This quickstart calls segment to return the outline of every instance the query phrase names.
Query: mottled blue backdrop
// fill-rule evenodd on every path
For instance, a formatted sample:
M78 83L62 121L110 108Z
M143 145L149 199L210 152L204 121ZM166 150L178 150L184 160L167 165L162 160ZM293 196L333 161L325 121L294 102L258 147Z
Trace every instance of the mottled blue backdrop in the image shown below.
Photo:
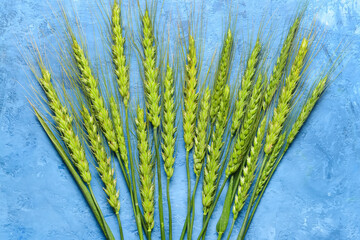
M308 2L307 25L314 19L327 32L322 47L331 57L340 42L350 42L347 52L348 59L336 81L329 87L281 163L268 188L258 209L248 233L247 239L261 240L316 239L360 239L360 103L360 0L317 0ZM56 0L43 1L35 0L0 0L0 239L18 240L23 239L102 239L102 234L83 197L32 112L26 99L29 94L29 83L32 77L21 54L28 48L31 40L35 40L41 48L48 46L47 53L51 62L51 49L57 37L51 30L48 22L53 22L52 11L58 12ZM257 28L265 16L273 15L271 21L276 23L275 38L279 38L299 5L298 1L273 0L261 1L232 0L233 12L239 14L239 35L246 34ZM229 9L230 1L220 0L206 0L203 10L207 28L205 58L210 58L222 38ZM185 215L186 203L186 180L182 139L180 134L174 175L171 185L174 232L175 239L179 236ZM89 45L102 39L98 36L94 36L89 29L95 25L97 1L76 0L63 2L66 9L74 7L86 32ZM167 0L163 7L162 18L172 16L174 27L180 21L184 26L193 1ZM128 195L125 191L124 184L120 178L121 214L126 239L136 239L136 230ZM114 234L118 236L115 218L108 206L102 190L98 187L94 190ZM194 230L195 236L201 228L201 196L199 190L196 200L198 208ZM217 207L206 239L216 239L215 224L220 211ZM158 215L152 238L159 239ZM136 58L132 57L132 72L136 71ZM132 82L132 94L139 84ZM240 226L239 220L235 228L236 234ZM94 185L99 185L99 179L95 178ZM242 46L236 42L238 52Z

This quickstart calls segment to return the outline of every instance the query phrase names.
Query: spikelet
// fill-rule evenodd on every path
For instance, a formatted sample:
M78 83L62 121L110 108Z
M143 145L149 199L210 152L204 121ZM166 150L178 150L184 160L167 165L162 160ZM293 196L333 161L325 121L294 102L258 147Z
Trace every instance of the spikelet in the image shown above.
M115 133L111 119L110 119L108 111L105 106L104 101L100 93L98 88L98 84L97 80L93 77L89 63L82 49L78 43L75 38L72 38L72 47L77 66L81 74L80 81L85 92L85 94L89 99L91 103L91 106L102 130L112 151L116 152L118 150L118 146Z
M112 118L113 120L116 137L119 148L121 160L122 160L125 166L127 173L129 173L129 167L126 143L124 135L123 127L123 123L121 117L118 106L117 105L115 100L111 95L110 102L110 106Z
M200 175L201 171L203 165L207 147L207 132L209 120L210 98L211 92L209 88L208 87L205 91L204 95L202 98L200 106L200 110L198 118L197 125L195 132L196 132L194 148L194 173L198 176Z
M197 98L198 94L196 93L197 87L197 63L196 52L195 41L192 36L189 36L189 47L187 57L186 73L184 91L184 97L183 120L183 126L185 147L188 152L193 148L195 133L194 135L197 106Z
M148 233L151 232L154 226L154 191L155 187L153 181L154 174L153 173L153 168L152 157L148 142L146 123L144 120L144 112L138 105L137 110L137 117L135 121L137 129L136 128L137 138L138 144L137 144L139 155L139 174L141 186L140 192L144 214L144 219L146 223Z
M227 82L230 66L233 42L233 38L230 28L227 33L225 41L223 45L222 52L220 58L217 74L214 85L214 90L213 94L211 98L211 102L210 115L212 123L214 123L216 119L217 114L219 110L220 104L221 101L223 96L222 95L225 86Z
M279 98L277 107L274 109L274 113L271 121L269 124L268 132L266 138L266 143L264 148L264 152L269 155L277 141L279 135L282 130L284 123L287 117L290 110L290 106L291 100L294 94L294 91L297 85L300 78L300 74L303 67L304 62L308 49L308 41L305 37L301 44L300 48L292 66L289 76L285 79L285 85L282 89Z
M300 22L300 17L297 17L290 29L289 30L288 34L284 42L279 56L277 59L277 61L272 73L269 84L267 86L266 92L264 97L263 106L264 111L268 106L272 100L273 97L279 85L287 62L290 54L290 50L296 35Z
M248 99L251 91L252 81L256 71L256 67L258 62L258 57L260 53L261 49L261 44L259 40L258 39L249 58L247 64L243 77L241 81L241 88L238 94L238 96L237 100L235 104L235 109L232 121L231 129L231 133L233 137L240 127L243 118L245 114L245 110L249 100Z
M162 127L162 136L163 140L162 147L162 155L164 162L164 166L167 177L169 180L172 176L174 171L173 166L175 160L174 156L175 146L176 139L174 135L176 131L175 123L176 119L176 114L174 94L174 84L173 71L171 67L167 65L167 70L164 82L164 92L163 99L164 113Z
M107 155L101 138L98 131L95 119L91 116L88 110L83 106L81 113L84 121L84 125L87 132L87 137L90 143L90 147L98 165L96 169L97 169L99 173L103 183L105 187L103 188L108 198L109 205L112 207L115 213L118 213L120 209L119 193L116 186L116 179L114 176L114 170L111 166L111 159L106 157Z
M218 112L217 120L215 124L215 131L213 132L211 146L210 144L204 175L202 199L204 214L206 216L213 202L216 191L215 183L218 175L218 171L220 164L220 158L222 146L224 145L223 138L224 132L226 128L229 106L230 90L227 84L224 89L223 99L220 103L220 108Z
M235 145L228 164L226 170L226 175L227 177L236 172L242 163L244 157L247 153L248 147L251 143L256 128L255 123L258 124L257 121L258 114L261 109L261 102L263 94L262 93L263 86L262 79L262 75L260 74L256 83L253 89L252 94L244 121L239 134L236 140Z
M148 115L148 119L152 124L155 129L160 125L160 114L161 108L159 105L160 99L158 77L158 70L156 67L156 48L154 40L153 26L150 17L147 9L142 19L143 31L143 38L142 43L144 54L143 64L145 77L144 82L145 99Z
M67 108L61 103L59 98L51 81L51 74L41 63L40 67L42 76L37 78L44 91L46 95L48 100L47 104L53 112L54 114L53 118L56 124L56 127L60 133L61 137L65 144L69 152L74 164L78 170L82 179L85 183L89 184L91 180L91 175L83 146L81 145L80 141L73 128L72 123L72 118L69 114Z
M112 8L112 16L111 20L112 38L113 43L112 46L112 53L113 61L115 68L115 72L117 79L118 89L123 101L125 108L129 107L128 106L130 96L129 87L130 87L129 82L129 69L126 63L126 59L124 53L124 49L125 39L122 34L122 30L121 21L120 17L121 13L120 7L117 1L114 1L114 4Z
M239 213L243 207L245 203L248 196L248 193L253 182L255 177L255 172L259 154L262 148L262 143L264 138L266 125L266 117L264 117L257 131L257 135L255 136L251 147L250 152L246 160L246 165L242 168L239 187L238 188L238 192L235 198L233 209L234 219L236 219Z
M311 95L306 102L301 110L300 114L295 122L292 127L287 139L287 144L285 150L286 151L288 147L293 141L299 131L310 114L316 103L325 89L328 80L328 76L323 77L312 92Z

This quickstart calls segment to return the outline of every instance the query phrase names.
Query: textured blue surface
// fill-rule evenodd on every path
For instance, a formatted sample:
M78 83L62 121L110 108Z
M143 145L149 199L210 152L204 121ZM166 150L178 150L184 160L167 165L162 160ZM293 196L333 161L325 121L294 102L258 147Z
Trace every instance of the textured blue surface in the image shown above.
M360 73L360 1L317 0L309 2L307 14L310 20L314 17L320 26L326 30L323 49L331 54L342 40L352 42L347 52L350 58L339 77L326 92L282 161L268 188L258 209L248 233L247 239L275 239L279 240L296 239L360 239L360 176L360 83L359 79ZM57 37L50 31L47 21L53 21L49 4L56 7L56 1L22 0L0 0L0 239L102 239L102 233L74 182L31 111L25 96L29 96L29 71L20 53L29 46L29 39L34 39L42 46L52 44ZM238 7L240 32L246 34L258 26L262 19L263 14L272 14L272 20L282 26L290 19L298 5L297 1L274 0L270 1L255 1L233 0L233 5ZM182 137L180 134L174 175L171 184L171 197L173 212L174 236L178 238L185 217L186 201L186 181ZM208 27L206 44L210 46L205 52L205 57L209 58L222 37L228 9L229 1L217 0L206 0L204 11ZM126 239L136 239L136 229L128 196L120 179L121 203L121 215ZM74 0L73 5L79 16L84 29L94 25L94 17L88 12L96 12L96 1ZM173 15L185 24L191 1L167 0L163 8L164 16ZM115 218L108 207L101 188L96 188L95 193L114 233L118 236ZM215 228L216 220L220 213L218 207L214 214L214 220L210 222L210 232L207 239L216 239ZM196 235L202 226L200 212L198 209L194 231ZM155 215L156 223L153 235L155 240L159 238L158 216ZM195 201L200 210L201 201L200 190ZM91 43L96 40L90 32L87 40ZM70 7L69 1L65 1L63 6ZM240 228L239 220L235 228Z

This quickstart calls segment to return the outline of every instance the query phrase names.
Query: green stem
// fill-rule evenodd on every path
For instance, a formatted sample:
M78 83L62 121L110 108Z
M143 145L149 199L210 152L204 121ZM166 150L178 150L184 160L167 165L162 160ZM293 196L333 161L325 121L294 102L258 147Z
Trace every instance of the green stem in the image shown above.
M167 178L167 184L166 188L167 194L168 213L169 221L169 240L172 240L172 215L171 206L170 195L169 188L170 180L171 179Z
M136 187L135 175L133 159L132 152L130 137L129 123L128 118L128 114L129 110L127 107L126 112L126 121L126 126L127 138L129 154L130 170L131 172L132 184L131 188L129 185L129 190L131 194L132 201L134 201L135 206L134 210L135 218L139 235L139 238L142 240L144 239L143 234L142 227L141 214L138 201Z
M102 225L104 225L105 227L106 222L104 217L103 216L101 212L101 210L97 202L95 197L91 186L89 182L88 184L88 188L90 193L91 198L93 201L98 212L101 213L102 217L101 218ZM106 236L107 238L110 236Z
M204 225L204 224L207 218L207 215L203 215L203 227ZM201 238L203 240L205 239L205 234L203 234Z
M188 233L189 233L190 227L190 222L191 208L190 204L191 192L190 172L189 165L189 152L187 149L186 154L186 165L187 181L187 185L188 189L187 194L187 215L189 215L189 217L186 222ZM190 239L189 236L189 234L188 235L188 239Z
M217 240L221 240L223 233L219 233L218 236Z
M235 218L234 216L230 230L228 235L227 240L229 240L231 236L235 222L236 219Z
M161 235L161 239L164 240L165 240L165 235L164 220L163 211L162 192L161 173L160 162L159 147L157 135L157 128L153 128L154 136L155 147L156 155L157 175L158 181L158 197L159 213L160 225Z
M192 195L191 201L192 211L192 215L190 227L189 234L191 238L192 236L192 232L194 223L195 213L195 204L194 202L197 189L200 178L200 176L197 176L194 189Z
M119 213L116 213L116 215L119 227L120 235L121 240L124 240L123 232L121 223L119 215Z

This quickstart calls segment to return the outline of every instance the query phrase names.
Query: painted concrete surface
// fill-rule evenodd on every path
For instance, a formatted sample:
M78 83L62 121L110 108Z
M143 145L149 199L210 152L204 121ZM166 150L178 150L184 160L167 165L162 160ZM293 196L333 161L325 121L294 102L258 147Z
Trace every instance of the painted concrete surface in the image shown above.
M346 49L347 61L341 66L342 72L327 90L284 158L270 183L251 225L246 239L272 239L276 240L299 239L360 239L360 187L360 140L360 66L359 60L360 38L360 1L317 0L308 2L305 29L314 18L318 25L325 31L320 58L333 58L336 47L341 43L351 43ZM22 55L30 48L32 40L36 41L41 49L45 49L54 72L60 73L52 47L56 47L57 37L50 26L57 21L52 16L52 11L59 13L56 1L20 0L0 0L0 193L0 239L102 239L102 234L79 190L30 109L26 97L31 95L30 82L38 89ZM221 40L226 24L230 2L233 6L232 11L238 14L238 39L258 28L265 16L272 16L271 21L276 23L274 36L279 38L299 5L298 1L271 0L257 1L235 0L231 1L207 0L202 7L207 28L204 55L204 59L209 59ZM173 211L174 239L179 237L185 216L186 196L185 155L182 134L179 133L174 176L171 182L171 198ZM65 9L75 8L90 45L102 40L100 36L94 35L92 29L95 25L98 5L96 1L69 0L61 1ZM122 222L126 239L137 239L136 229L128 196L123 180L119 177ZM174 26L179 22L187 26L187 16L191 8L191 1L169 0L163 6L162 19L171 19ZM107 220L115 235L118 236L116 220L99 185L100 181L92 167L96 195ZM196 196L197 207L194 236L201 230L201 194L199 190ZM216 239L215 225L221 209L217 208L210 223L207 239ZM139 77L135 74L132 78L132 96L142 91ZM156 211L153 239L160 238L158 215ZM136 57L132 56L131 72L137 72ZM243 41L239 40L236 44L236 51L240 53ZM242 221L237 221L234 233L238 232ZM192 187L196 179L192 175ZM219 205L224 202L221 197Z

